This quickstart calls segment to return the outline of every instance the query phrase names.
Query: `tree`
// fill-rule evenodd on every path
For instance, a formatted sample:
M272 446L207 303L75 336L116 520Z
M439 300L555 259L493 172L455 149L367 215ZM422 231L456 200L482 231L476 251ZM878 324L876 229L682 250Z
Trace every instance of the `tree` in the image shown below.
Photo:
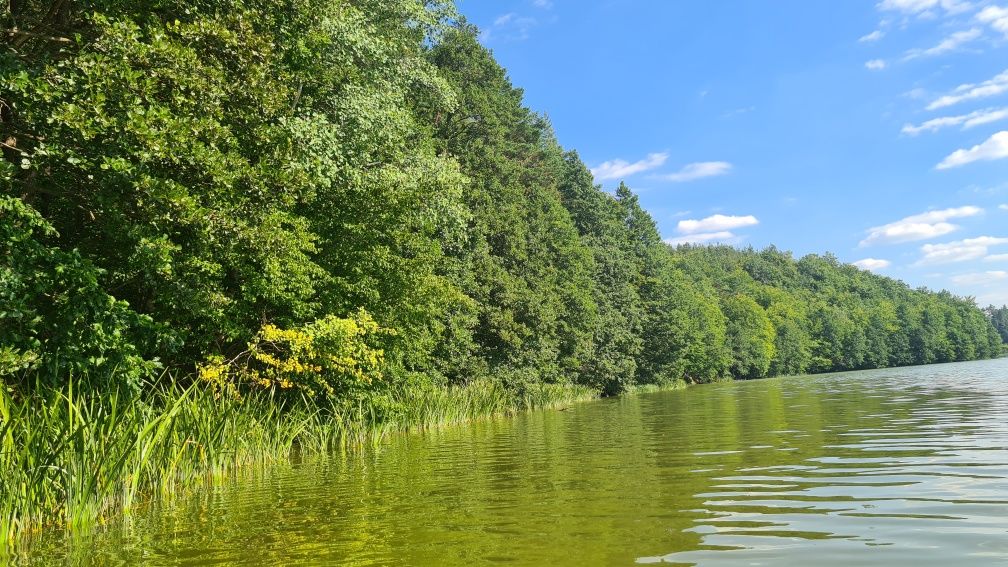
M448 275L476 308L470 329L457 328L457 347L467 350L486 362L489 373L519 380L578 381L590 365L598 310L595 302L593 253L583 245L558 190L565 173L565 159L545 120L522 106L522 92L511 85L502 69L478 42L475 29L464 24L447 32L430 53L430 59L457 95L458 105L449 112L435 111L426 117L433 128L439 150L456 156L469 183L464 193L470 217L466 245L451 249ZM448 371L453 380L468 379L462 373Z
M100 272L98 285L136 310L177 329L186 346L178 353L156 353L186 365L208 354L239 351L265 322L294 327L326 314L347 315L362 306L398 333L386 337L389 363L409 368L425 361L441 331L438 320L457 295L448 280L436 273L443 242L461 230L464 219L460 195L462 179L453 158L437 155L428 133L418 124L412 105L421 99L427 107L451 108L453 95L425 57L427 41L440 33L446 13L437 3L403 0L338 5L324 0L302 0L292 6L228 1L197 5L165 0L140 5L110 1L91 2L88 10L62 9L57 28L63 37L56 52L37 41L19 44L2 60L13 111L2 121L2 134L19 166L6 190L40 212L59 234L61 249L76 250ZM43 4L19 3L19 21L48 14Z
M722 299L722 308L727 324L727 345L732 354L731 371L733 376L743 379L760 378L767 375L775 355L775 330L766 313L751 297L735 293Z

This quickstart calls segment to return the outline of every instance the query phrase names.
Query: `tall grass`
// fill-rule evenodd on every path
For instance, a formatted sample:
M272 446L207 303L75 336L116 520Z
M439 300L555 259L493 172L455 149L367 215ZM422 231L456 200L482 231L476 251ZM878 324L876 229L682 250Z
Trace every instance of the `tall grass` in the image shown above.
M408 428L430 428L466 422L483 417L507 415L517 412L553 407L574 402L598 398L598 392L584 386L536 383L516 389L509 389L496 381L477 381L464 386L451 386L444 388L407 388L400 394L407 402L400 424Z
M44 529L84 529L135 509L138 504L148 499L172 497L245 468L327 453L365 443L377 443L393 432L416 428L429 428L597 397L593 390L574 386L538 385L512 390L492 381L479 381L462 387L405 386L393 392L395 412L365 402L333 404L324 408L277 398L268 393L238 397L217 395L199 385L183 388L170 382L145 394L142 400L115 393L85 397L72 389L41 391L27 397L16 398L0 390L0 529L6 542Z
M217 396L194 387L185 390L172 385L155 391L142 402L113 393L102 397L76 395L71 386L64 391L52 391L17 400L5 392L0 395L0 433L3 443L0 459L0 529L7 538L53 526L79 528L103 521L113 514L132 509L139 499L152 495L175 493L204 478L225 475L235 468L288 457L302 426L298 420L281 415L281 408L260 397L243 400Z

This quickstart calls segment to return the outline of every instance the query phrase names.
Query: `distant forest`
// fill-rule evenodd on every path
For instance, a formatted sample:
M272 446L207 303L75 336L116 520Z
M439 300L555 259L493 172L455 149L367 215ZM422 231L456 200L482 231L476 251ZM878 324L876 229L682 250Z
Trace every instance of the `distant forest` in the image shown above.
M366 399L405 383L441 388L487 379L515 392L540 383L582 385L610 396L637 387L966 360L998 356L1007 337L1005 308L981 311L972 299L917 288L843 264L830 254L795 257L784 251L667 245L629 187L604 191L575 152L560 147L548 121L523 105L523 95L449 2L410 0L185 1L25 0L6 10L0 111L0 375L12 392L76 382L81 389L143 391L163 379L237 391L266 390L296 393L302 399Z

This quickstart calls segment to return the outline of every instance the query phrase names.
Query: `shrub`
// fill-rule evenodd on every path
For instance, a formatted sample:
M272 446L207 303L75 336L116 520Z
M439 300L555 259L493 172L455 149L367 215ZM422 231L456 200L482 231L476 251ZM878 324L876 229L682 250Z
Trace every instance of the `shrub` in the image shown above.
M102 272L74 251L62 251L46 242L57 237L53 228L31 207L19 199L0 194L0 348L0 378L12 386L25 381L24 377L35 374L42 383L63 384L73 376L86 385L107 387L111 383L136 388L160 366L151 353L172 343L172 337L149 317L135 312L128 305L105 292L100 284Z
M200 378L235 394L243 388L258 388L288 390L315 400L331 402L364 396L380 388L385 377L385 352L374 344L380 336L394 334L391 330L383 328L363 309L349 317L343 318L331 315L297 328L283 329L271 324L264 325L242 353L228 361L220 356L213 357L199 367Z

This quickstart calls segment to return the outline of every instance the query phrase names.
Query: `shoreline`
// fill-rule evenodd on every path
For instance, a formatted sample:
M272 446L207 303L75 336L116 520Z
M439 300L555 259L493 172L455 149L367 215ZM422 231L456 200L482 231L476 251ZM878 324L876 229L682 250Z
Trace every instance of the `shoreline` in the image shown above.
M250 394L238 399L217 395L202 384L158 390L152 400L84 397L54 389L15 401L5 392L0 397L0 438L5 446L0 463L5 490L0 493L0 525L7 550L55 529L71 533L101 526L155 502L170 502L198 488L282 463L293 464L383 443L388 437L515 416L528 411L565 410L579 403L685 389L705 384L672 383L639 385L609 398L587 387L537 384L536 391L512 392L490 381L475 381L467 385L399 392L414 403L392 418L380 418L374 407L339 410L285 406L268 393ZM837 372L792 375L796 377L837 374ZM743 380L725 380L711 383L731 383Z

